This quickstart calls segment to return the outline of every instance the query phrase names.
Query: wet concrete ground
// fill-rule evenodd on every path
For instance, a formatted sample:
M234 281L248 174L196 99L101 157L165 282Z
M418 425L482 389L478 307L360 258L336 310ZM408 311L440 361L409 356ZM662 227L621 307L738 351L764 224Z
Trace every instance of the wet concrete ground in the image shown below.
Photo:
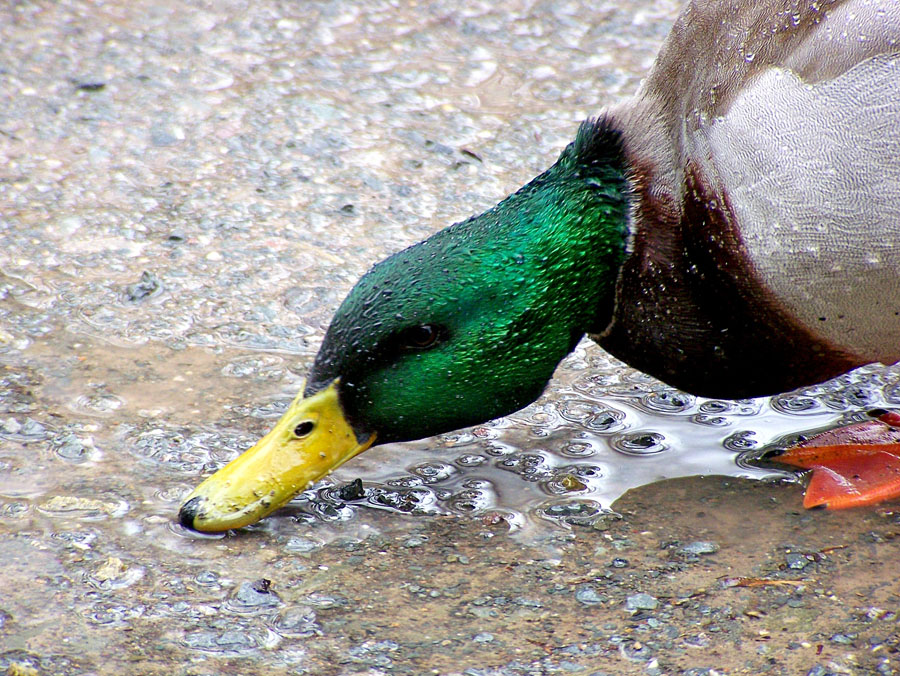
M898 517L890 507L833 514L801 511L797 484L694 477L645 486L612 503L624 490L659 478L712 473L765 476L737 463L735 454L835 423L866 408L900 404L900 370L873 368L785 397L734 403L692 398L636 373L589 346L578 348L541 401L508 419L415 444L373 449L257 527L219 538L193 538L173 523L181 499L200 479L263 435L294 393L343 294L371 262L494 203L551 163L583 118L635 89L677 13L677 3L281 3L67 2L8 4L0 13L0 673L79 674L600 674L889 674L898 671ZM347 501L338 488L363 477L366 495Z

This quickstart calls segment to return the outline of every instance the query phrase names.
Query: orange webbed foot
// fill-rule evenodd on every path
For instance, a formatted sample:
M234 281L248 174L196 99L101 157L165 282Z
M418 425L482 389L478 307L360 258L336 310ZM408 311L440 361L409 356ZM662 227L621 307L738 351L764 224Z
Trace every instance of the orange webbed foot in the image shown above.
M822 433L789 449L774 459L778 462L814 471L806 491L803 504L805 508L821 507L840 509L874 504L900 496L900 414L893 412L877 412L875 420L855 424Z

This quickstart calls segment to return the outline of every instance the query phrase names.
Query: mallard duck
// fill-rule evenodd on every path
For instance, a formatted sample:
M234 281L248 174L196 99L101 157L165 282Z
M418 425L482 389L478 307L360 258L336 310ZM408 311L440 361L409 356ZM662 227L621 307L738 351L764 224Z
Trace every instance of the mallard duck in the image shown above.
M219 531L254 523L316 480L374 444L423 438L508 414L537 399L559 363L586 333L614 356L668 383L698 395L733 399L768 395L819 382L871 362L893 363L900 359L900 9L896 1L695 0L682 11L651 72L633 99L582 123L574 139L550 168L487 212L451 226L375 265L352 289L335 314L303 390L271 432L254 447L201 484L180 509L181 524L200 531Z

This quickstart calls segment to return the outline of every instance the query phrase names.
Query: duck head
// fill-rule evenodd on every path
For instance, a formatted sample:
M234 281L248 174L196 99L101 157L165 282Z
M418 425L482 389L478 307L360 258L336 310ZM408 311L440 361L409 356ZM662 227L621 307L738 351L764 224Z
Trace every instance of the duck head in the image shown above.
M360 279L340 306L326 334L304 389L272 430L252 448L198 486L181 508L180 523L195 530L215 532L251 524L278 508L315 481L374 444L419 439L502 416L531 403L540 395L559 361L571 351L585 332L601 332L611 317L616 277L626 252L628 201L620 135L603 121L589 120L551 168L489 211L453 226L379 263Z

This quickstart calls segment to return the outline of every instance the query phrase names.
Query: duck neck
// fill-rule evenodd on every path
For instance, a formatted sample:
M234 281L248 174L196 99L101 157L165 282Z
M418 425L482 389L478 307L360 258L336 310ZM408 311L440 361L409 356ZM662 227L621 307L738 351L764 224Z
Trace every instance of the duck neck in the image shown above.
M517 246L512 247L513 255L519 252L521 265L507 265L504 274L529 279L532 308L542 316L546 326L568 330L571 335L570 351L584 333L602 333L612 318L617 278L627 253L630 205L628 180L620 133L603 120L582 123L575 141L569 145L551 168L498 206L499 220L510 224L509 232L499 233Z

